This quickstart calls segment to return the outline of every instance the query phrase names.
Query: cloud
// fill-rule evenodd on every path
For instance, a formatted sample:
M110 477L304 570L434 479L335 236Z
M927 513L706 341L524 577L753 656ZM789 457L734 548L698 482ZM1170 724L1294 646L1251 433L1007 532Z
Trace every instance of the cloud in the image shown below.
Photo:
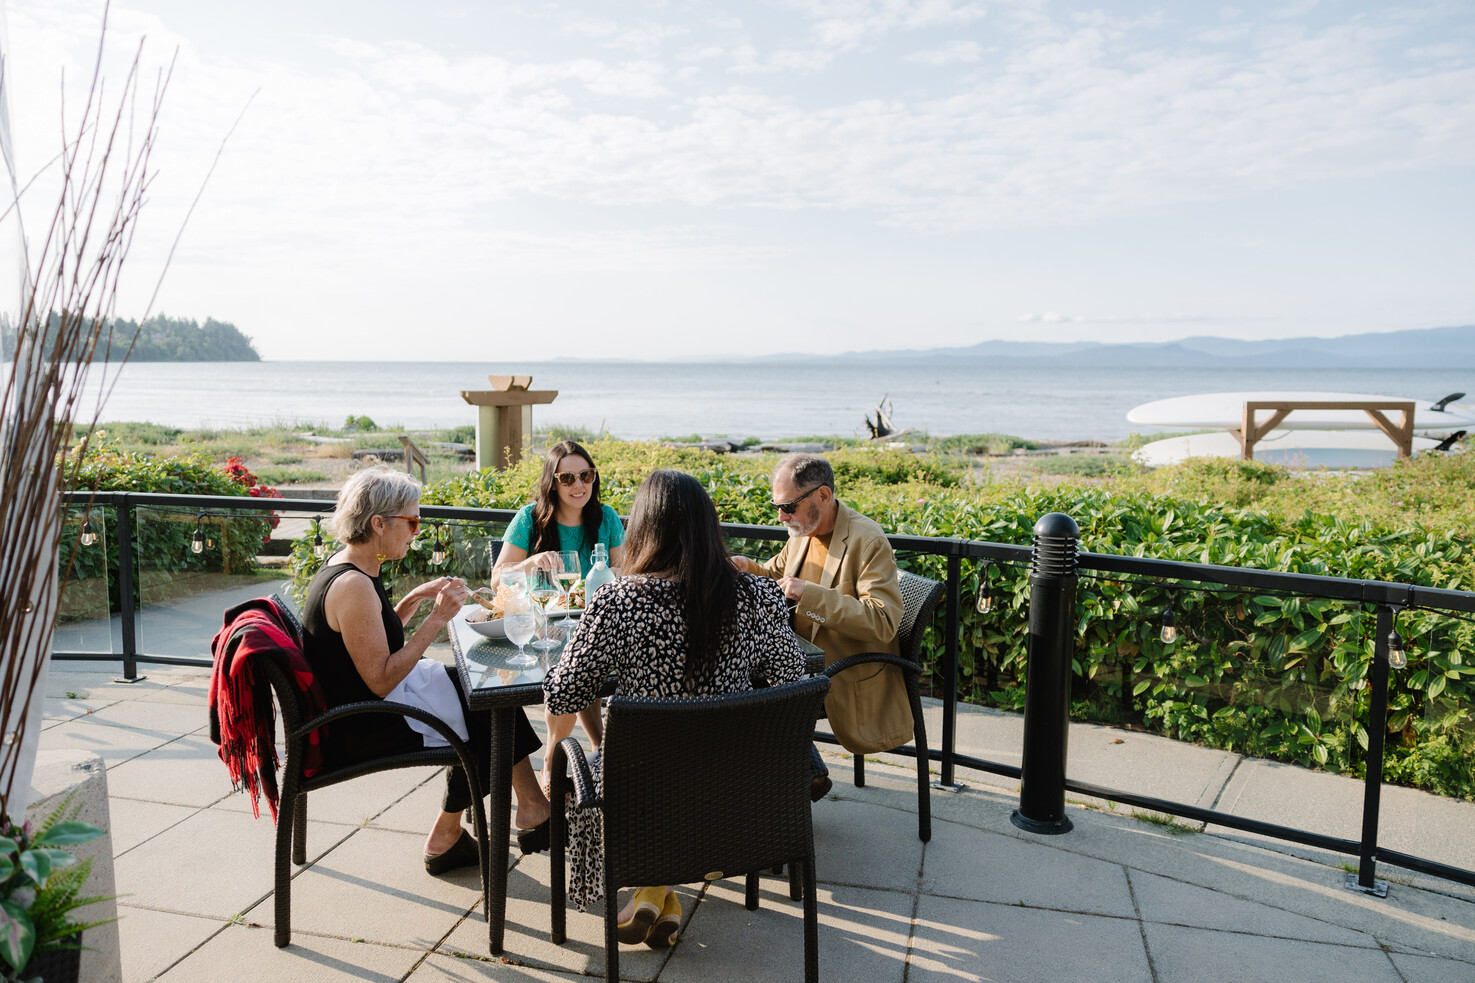
M954 40L934 48L914 52L906 56L907 61L928 65L939 66L962 62L966 63L977 62L981 56L981 47L978 42L969 40Z

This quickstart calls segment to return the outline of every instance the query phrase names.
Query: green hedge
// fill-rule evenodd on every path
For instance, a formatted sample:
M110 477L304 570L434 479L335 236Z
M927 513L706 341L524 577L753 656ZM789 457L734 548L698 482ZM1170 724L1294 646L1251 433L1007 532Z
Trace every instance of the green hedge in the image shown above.
M1298 478L1280 467L1230 461L1199 462L1106 484L1078 482L1037 489L1002 483L969 484L966 468L901 452L848 449L832 453L842 498L895 534L954 537L1027 545L1038 517L1062 511L1080 523L1084 551L1463 589L1475 588L1475 558L1461 530L1475 502L1475 454L1421 459L1355 479L1329 476ZM1373 648L1374 612L1358 604L1084 575L1078 587L1072 711L1077 717L1114 722L1238 752L1353 774L1363 772L1369 697L1365 682ZM1474 665L1464 664L1475 626L1428 612L1405 612L1397 623L1409 646L1409 667L1392 675L1385 774L1389 780L1475 800ZM600 441L589 446L600 467L604 499L624 515L641 480L655 467L679 467L704 481L724 522L776 525L766 478L775 456L733 458L646 444ZM992 573L997 608L984 616L973 607L977 570L966 570L959 657L959 697L983 705L1022 709L1027 638L1027 570L995 566ZM529 460L505 473L485 471L439 483L425 491L425 503L516 509L532 497L541 460ZM478 526L457 534L459 572L474 570L487 538L501 530ZM397 573L411 583L433 574L425 534ZM943 557L901 556L902 566L942 580ZM1163 609L1174 608L1182 638L1167 646L1158 637ZM927 635L928 670L933 673L942 648L941 617ZM298 552L300 584L310 575L309 549ZM735 547L762 555L776 544L744 543Z

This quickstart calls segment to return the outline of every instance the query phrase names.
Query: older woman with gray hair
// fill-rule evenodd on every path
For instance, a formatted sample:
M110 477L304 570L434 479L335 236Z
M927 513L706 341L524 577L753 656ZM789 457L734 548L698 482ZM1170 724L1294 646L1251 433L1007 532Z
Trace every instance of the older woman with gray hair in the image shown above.
M416 586L392 605L380 578L384 563L405 557L418 531L420 485L409 474L374 467L354 474L339 492L337 508L331 520L333 534L347 545L328 559L311 581L304 610L304 655L322 686L328 707L383 698L420 707L440 716L478 755L483 788L487 787L489 739L488 716L469 712L454 668L423 656L431 642L462 607L470 593L461 578L443 577ZM431 728L404 718L376 715L345 718L329 727L323 749L327 762L335 766L445 743ZM436 875L480 861L475 839L461 827L461 813L470 803L469 785L459 766L448 769L442 809L425 843L426 871ZM514 821L523 853L547 848L549 807L528 759L542 744L523 715L515 734L513 785L518 800ZM421 625L407 638L405 628L426 601L433 606Z

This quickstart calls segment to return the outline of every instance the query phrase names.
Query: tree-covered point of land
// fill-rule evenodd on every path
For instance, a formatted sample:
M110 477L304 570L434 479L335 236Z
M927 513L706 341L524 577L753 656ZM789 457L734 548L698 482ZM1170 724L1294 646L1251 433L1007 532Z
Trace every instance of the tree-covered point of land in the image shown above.
M132 361L154 362L165 361L259 361L260 357L250 339L233 324L208 317L203 324L193 319L175 318L160 314L139 322L121 318L113 321L110 332L103 332L97 360L121 361L126 357ZM5 361L13 359L16 335L14 326L7 322L0 329ZM44 344L49 345L58 332L64 314L52 311Z

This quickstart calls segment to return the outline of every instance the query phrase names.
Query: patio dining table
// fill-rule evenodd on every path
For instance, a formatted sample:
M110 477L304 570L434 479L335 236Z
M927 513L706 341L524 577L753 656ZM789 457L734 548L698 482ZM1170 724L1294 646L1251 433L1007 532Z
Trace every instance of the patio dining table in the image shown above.
M538 664L524 668L509 667L508 660L518 649L504 638L483 637L464 618L468 611L478 610L471 606L451 621L449 631L457 669L471 711L490 711L490 770L488 818L488 900L489 953L496 955L504 951L507 882L509 869L508 839L510 835L515 714L518 708L543 703L542 683L550 668L560 660L565 644L576 626L575 618L549 623L548 634L558 644L544 653L530 646L525 651L539 656ZM823 670L823 650L800 637L799 641L810 673Z

